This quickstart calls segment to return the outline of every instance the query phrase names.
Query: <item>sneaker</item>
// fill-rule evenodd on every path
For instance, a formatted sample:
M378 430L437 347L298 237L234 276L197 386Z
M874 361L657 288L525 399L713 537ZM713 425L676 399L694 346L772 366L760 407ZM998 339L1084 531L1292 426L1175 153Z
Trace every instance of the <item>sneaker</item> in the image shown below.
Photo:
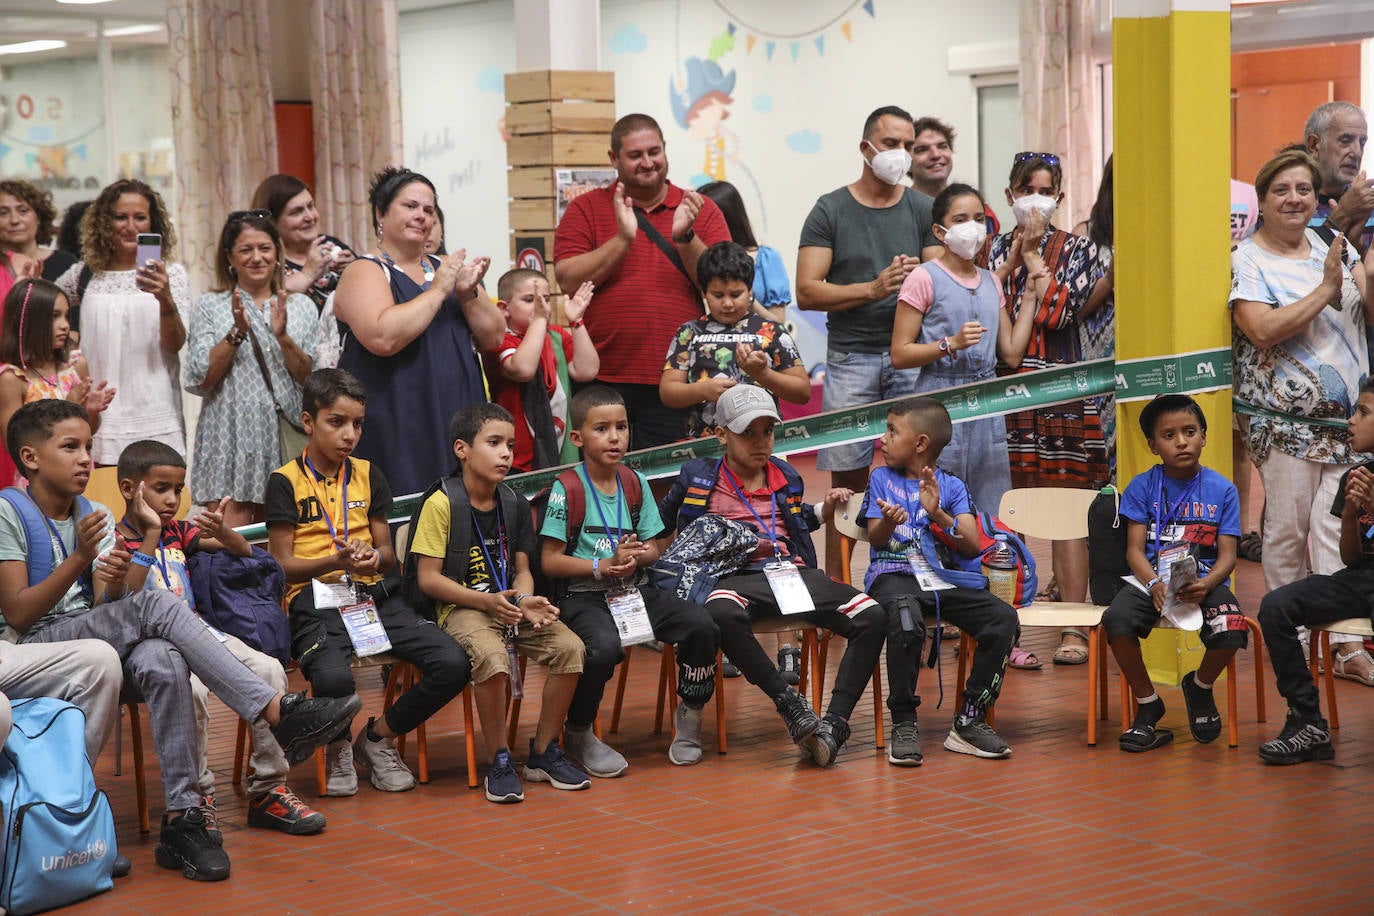
M496 753L485 779L484 786L487 800L499 804L513 804L524 800L522 784L513 767L509 751L504 749Z
M948 750L983 758L998 759L1009 758L1012 753L1011 747L981 718L964 721L962 716L956 719L943 745Z
M1259 757L1263 762L1276 765L1290 765L1308 761L1331 760L1334 756L1328 724L1323 718L1307 719L1290 709L1283 729L1278 737L1262 744L1259 748Z
M919 730L915 720L894 723L888 743L888 762L893 765L913 767L920 766L923 761L919 743Z
M741 676L739 668L731 662L728 656L722 656L721 672L724 678L737 678Z
M579 729L568 723L564 729L564 752L568 759L591 775L601 778L614 778L623 774L628 767L628 762L621 754L598 738L590 725Z
M284 783L257 797L249 799L247 822L249 827L274 829L290 835L310 835L319 833L325 829L327 821L324 815L313 810L300 800Z
M816 732L803 742L802 747L819 767L830 767L834 762L840 749L850 735L850 727L847 720L828 712L822 719Z
M778 652L778 668L785 682L792 687L798 685L800 680L801 649L785 644Z
M222 846L223 842L222 832L219 824L213 795L203 795L200 808L206 822L206 830L212 841L217 845Z
M534 739L530 738L530 751L525 764L524 773L525 778L537 782L549 782L555 789L566 790L581 790L590 788L591 782L586 773L572 764L561 748L557 739L551 741L542 753L535 753Z
M1196 682L1195 672L1190 672L1182 679L1181 686L1187 712L1190 732L1198 743L1208 743L1216 739L1222 732L1222 721L1214 699L1213 690L1200 687Z
M326 788L324 795L334 797L349 797L357 794L358 788L357 770L354 763L353 746L350 738L346 736L329 742L326 751Z
M693 707L680 700L675 710L673 719L674 729L674 737L668 751L668 757L671 763L681 766L686 766L698 763L702 757L701 734L703 711L702 707Z
M280 702L280 720L271 730L291 766L307 761L316 748L327 743L345 729L361 707L361 700L356 694L341 698L310 698L303 692L285 693Z
M185 878L201 881L217 881L226 879L230 873L230 861L225 851L208 836L204 815L199 807L186 809L176 820L164 815L160 830L159 842L155 850L155 860L159 866L169 869L180 869Z
M381 738L374 740L368 737L376 718L369 720L367 726L361 730L354 744L356 757L360 757L369 770L370 783L379 791L401 792L413 789L416 784L415 778L405 765L391 740Z
M775 705L787 726L789 734L795 744L800 745L817 731L821 723L820 719L804 698L794 691L789 689L774 699Z

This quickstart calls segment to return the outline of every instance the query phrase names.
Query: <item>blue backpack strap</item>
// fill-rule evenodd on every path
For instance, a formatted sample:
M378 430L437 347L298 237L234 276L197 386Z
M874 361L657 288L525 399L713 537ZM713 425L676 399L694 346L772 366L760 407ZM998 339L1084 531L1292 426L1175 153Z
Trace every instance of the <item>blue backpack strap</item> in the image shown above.
M8 487L0 491L0 495L18 514L26 539L26 562L29 587L33 586L45 579L52 571L54 558L50 532L41 512L29 496L17 487Z

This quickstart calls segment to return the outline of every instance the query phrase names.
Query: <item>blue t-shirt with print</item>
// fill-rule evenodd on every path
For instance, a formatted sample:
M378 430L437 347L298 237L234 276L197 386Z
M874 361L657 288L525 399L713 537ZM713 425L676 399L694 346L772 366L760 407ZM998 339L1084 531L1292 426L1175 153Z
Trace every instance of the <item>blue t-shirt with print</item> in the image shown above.
M908 520L895 528L889 544L870 544L870 565L865 577L865 589L879 576L885 573L912 574L905 552L916 543L920 533L929 528L930 519L920 500L920 480L908 478L888 467L879 467L872 472L860 516L867 520L881 518L883 512L877 500L902 505L908 513ZM965 486L958 478L937 468L935 474L940 493L940 508L954 517L974 512L971 499Z
M1121 496L1120 515L1146 526L1145 553L1148 563L1157 568L1158 553L1181 547L1197 559L1200 577L1210 572L1218 554L1218 537L1222 535L1240 536L1239 498L1235 486L1217 471L1204 467L1191 480L1180 480L1165 475L1162 463L1134 477Z

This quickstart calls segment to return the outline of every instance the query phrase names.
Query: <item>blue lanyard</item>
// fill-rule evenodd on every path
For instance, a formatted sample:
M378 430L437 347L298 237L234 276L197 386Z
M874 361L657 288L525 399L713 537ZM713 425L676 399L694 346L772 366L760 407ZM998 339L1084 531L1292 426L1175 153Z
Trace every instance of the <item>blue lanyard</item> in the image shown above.
M162 575L164 586L170 591L173 587L170 577L169 570L165 557L165 551L161 545L162 532L159 532L158 541L152 552L153 557ZM140 537L131 524L128 528L135 533L135 537ZM140 538L140 548L143 548L142 538Z
M485 546L485 536L478 523L475 511L472 517L472 524L477 536L478 544L487 567L497 586L497 591L507 591L507 574L508 564L504 523L501 512L499 494L495 511L497 519L497 546L500 565L494 564L490 555Z
M303 452L302 459L305 466L310 472L310 481L313 492L320 506L321 513L327 525L332 541L336 536L336 526L331 518L322 494L317 486L317 479L324 479L324 475L319 474L313 466L308 457L308 452ZM341 482L341 510L343 530L343 540L348 541L349 529L347 490L348 482L348 473L347 458L339 470ZM342 549L336 545L336 550Z
M771 513L770 524L766 526L761 517L755 510L749 500L744 494L733 474L722 459L719 467L741 501L768 536L774 548L776 559L781 557L776 521L777 511L776 496L770 492L770 501ZM767 479L765 468L765 488Z
M1198 490L1202 473L1201 469L1190 482L1184 492L1171 508L1165 504L1163 483L1166 475L1161 467L1156 483L1155 521L1154 544L1156 562L1159 556L1161 539L1161 530L1172 523L1174 519L1184 512Z
M596 489L583 462L579 469L583 476L589 498L595 505L603 526L604 531L608 535L612 534L612 529L607 521L600 499L600 491ZM616 525L611 547L611 557L615 555L624 529L621 527L622 509L624 501L623 485L618 470L616 476L616 484L617 488L615 513L616 517Z
M54 568L68 558L69 553L55 524L37 504L25 488L25 494L38 510L45 522L50 532L54 554L60 553L60 559L53 564ZM93 586L87 582L86 572L84 570L78 578L82 593L88 600L93 602L94 594ZM76 524L78 520L74 509L71 518L73 523L74 533L74 540L76 536Z

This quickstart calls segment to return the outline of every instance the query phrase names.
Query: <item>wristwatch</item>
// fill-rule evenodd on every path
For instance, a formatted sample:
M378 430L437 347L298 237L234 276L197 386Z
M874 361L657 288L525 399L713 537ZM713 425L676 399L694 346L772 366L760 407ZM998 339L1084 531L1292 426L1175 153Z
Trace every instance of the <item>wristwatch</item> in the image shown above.
M946 336L941 338L938 342L938 347L941 353L944 355L952 357L956 351L952 350L949 337Z
M689 227L685 234L681 236L673 236L674 243L679 244L690 244L695 238L694 228Z
M243 343L247 337L246 333L240 330L232 329L224 336L223 340L236 348Z

